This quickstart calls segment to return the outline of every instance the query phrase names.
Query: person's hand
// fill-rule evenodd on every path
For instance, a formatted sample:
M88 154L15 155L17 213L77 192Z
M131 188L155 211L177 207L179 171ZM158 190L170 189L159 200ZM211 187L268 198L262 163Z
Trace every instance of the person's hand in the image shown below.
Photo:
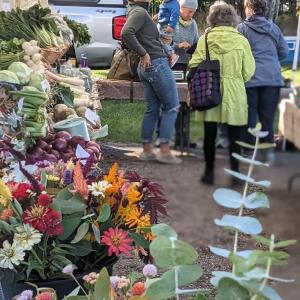
M178 44L178 48L183 49L187 49L191 47L191 46L188 42L184 41L185 42L182 42Z
M165 29L165 32L171 33L175 30L170 26L167 26Z
M149 67L151 64L151 59L148 53L145 54L145 55L140 58L140 62L142 66L144 69Z

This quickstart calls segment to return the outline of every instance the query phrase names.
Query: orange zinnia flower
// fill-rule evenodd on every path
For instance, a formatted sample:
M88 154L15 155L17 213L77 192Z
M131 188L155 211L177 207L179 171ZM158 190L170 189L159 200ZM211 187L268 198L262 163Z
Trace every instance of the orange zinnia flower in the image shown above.
M13 216L13 214L14 214L12 209L8 208L6 208L1 212L0 219L0 220L4 221L8 221L11 216Z

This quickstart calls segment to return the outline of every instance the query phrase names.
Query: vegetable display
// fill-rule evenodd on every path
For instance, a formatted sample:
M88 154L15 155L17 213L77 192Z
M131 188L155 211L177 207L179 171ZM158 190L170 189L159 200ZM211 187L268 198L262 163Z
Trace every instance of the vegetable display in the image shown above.
M80 145L89 155L94 154L96 159L100 158L101 154L101 149L98 143L92 141L88 142L84 141L84 138L80 136L71 136L68 132L64 131L60 131L55 134L51 134L47 135L44 139L39 140L35 146L29 149L26 155L28 162L33 164L39 161L46 160L53 162L58 162L61 158L65 163L71 159L76 157L75 153L78 145Z

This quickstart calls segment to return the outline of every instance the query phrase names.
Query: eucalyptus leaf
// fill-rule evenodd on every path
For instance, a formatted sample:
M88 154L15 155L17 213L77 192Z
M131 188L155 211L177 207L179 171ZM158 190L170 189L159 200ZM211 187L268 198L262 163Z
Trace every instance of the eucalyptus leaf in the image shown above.
M264 150L262 149L268 149L276 147L276 144L274 143L261 143L258 145L258 149Z
M254 179L248 176L238 172L228 169L225 168L224 170L229 174L239 179L250 183L254 183L255 181Z
M274 248L283 248L293 245L297 243L297 240L284 240L286 241L282 241L275 243Z
M93 250L92 246L90 242L86 240L81 240L81 241L73 245L72 244L73 249L71 249L70 253L75 256L82 257L86 256L92 252Z
M20 202L14 199L12 203L13 205L13 207L19 216L22 216L23 212L23 210L21 204L19 203Z
M46 190L47 186L47 175L45 171L42 171L41 174L41 181L40 179L41 184L45 187Z
M178 236L175 230L168 225L163 223L159 224L157 224L152 226L151 229L152 233L156 236L164 236L169 238L173 238L177 239Z
M58 237L59 240L64 240L68 238L76 229L80 223L81 221L82 213L73 213L75 214L64 215L64 216L61 223L64 229L64 230L63 234Z
M262 230L262 226L259 221L255 218L246 216L240 216L227 215L227 214L223 216L221 220L217 219L215 219L215 224L219 226L223 227L236 231L236 230L242 232L246 234L252 234L250 235L259 234Z
M214 200L220 205L227 208L232 208L236 209L241 207L243 203L241 194L233 190L224 188L220 188L216 190L213 195Z
M228 258L231 253L229 250L217 247L209 246L210 251L215 254L222 257ZM240 251L236 252L236 255L240 256L246 259L249 258L252 252L252 250L242 250L244 251Z
M148 287L146 293L147 299L152 300L162 300L169 299L175 296L175 291L174 287L171 282L165 280L161 278L151 281L151 282Z
M67 296L62 299L64 300L87 300L86 296L82 296L76 295L74 296Z
M265 208L269 208L270 206L268 198L264 193L260 193L256 192L251 194L245 198L244 203L245 207L249 209Z
M100 237L100 231L98 227L94 224L92 224L92 228L96 241L100 244L101 244Z
M232 156L238 160L245 163L250 164L252 164L258 166L262 166L269 167L269 164L265 163L255 160L249 159L251 158L246 158L236 153L233 153Z
M236 141L237 144L245 148L251 149L255 149L255 145L250 144L240 141Z
M143 235L135 233L129 232L129 236L133 239L136 245L144 248L149 248L150 242L146 239L145 238Z
M60 198L56 197L53 202L56 204L58 204L62 213L62 214L66 215L67 214L71 214L81 212L83 213L86 206L82 197L77 193L73 196L71 193L72 197L70 198L65 198L63 199L59 197ZM66 196L68 193L66 190L65 192Z
M236 275L230 272L222 271L214 271L213 270L212 275L215 276L210 279L210 283L214 286L218 286L219 283L222 278L230 278L240 283L243 281L243 277L236 276Z
M230 278L223 278L219 281L218 286L218 293L216 297L216 300L249 300L250 298L249 292L242 286L237 282L234 280Z
M71 242L73 244L75 244L82 240L87 233L88 233L89 227L89 223L85 222L83 223L78 227L77 232L74 238Z
M169 269L175 266L182 265L190 265L195 263L197 259L198 255L195 249L189 244L179 240L171 240L164 236L159 236L151 242L150 247L150 252L154 259L155 263L157 266L165 269Z
M101 222L106 222L109 218L111 214L111 209L110 207L106 202L102 207L100 214L98 218L98 221Z
M269 247L271 243L271 240L265 237L257 235L253 235L253 238L258 242L264 245Z
M265 285L262 289L260 284L256 282L246 282L242 284L254 293L258 293L256 294L266 297L267 299L274 300L282 300L282 299L279 295L274 289L269 286Z

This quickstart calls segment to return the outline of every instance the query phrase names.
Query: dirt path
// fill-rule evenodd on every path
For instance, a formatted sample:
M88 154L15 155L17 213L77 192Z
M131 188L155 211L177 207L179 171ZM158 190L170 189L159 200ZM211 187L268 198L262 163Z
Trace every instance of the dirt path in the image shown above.
M168 208L169 217L163 220L176 229L181 239L192 243L197 249L199 253L199 261L205 272L201 280L200 286L206 286L213 270L229 268L227 264L221 259L210 253L208 249L209 245L232 248L233 242L233 235L217 227L212 221L216 218L221 218L226 211L216 204L212 198L212 194L216 187L226 187L229 183L229 178L222 169L227 166L227 154L221 151L217 156L216 183L215 187L209 187L201 184L199 180L203 167L203 159L201 155L185 157L182 165L176 166L163 165L155 163L145 163L138 160L136 156L140 149L138 145L104 144L105 164L109 164L115 161L123 168L136 171L143 176L160 183L163 187L169 201ZM273 181L269 196L272 208L265 210L260 210L256 215L262 223L267 234L274 233L278 239L298 239L299 243L289 249L290 258L288 266L283 267L279 270L275 270L273 274L285 278L295 278L296 282L292 284L278 284L276 288L285 300L300 300L300 216L300 178L295 181L292 192L287 192L287 185L288 177L300 169L300 153L278 153L276 163L272 168L255 171L255 178L266 179ZM131 259L126 261L121 260L115 268L115 273L134 270L140 263Z

